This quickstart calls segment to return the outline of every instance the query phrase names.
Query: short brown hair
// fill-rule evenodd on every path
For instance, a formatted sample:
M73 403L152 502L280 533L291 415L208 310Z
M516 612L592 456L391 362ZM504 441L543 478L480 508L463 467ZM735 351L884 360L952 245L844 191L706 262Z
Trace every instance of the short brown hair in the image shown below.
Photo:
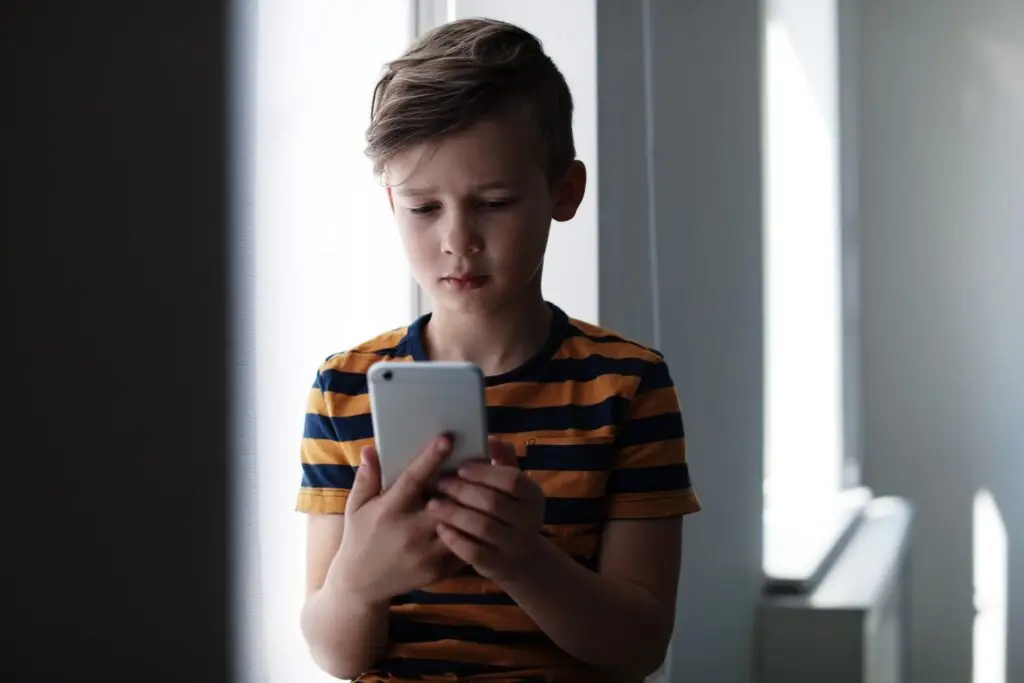
M366 152L374 164L374 172L379 175L394 156L410 146L459 132L485 119L525 113L525 122L537 137L545 157L546 172L552 176L565 170L575 158L572 124L573 101L567 83L536 37L518 26L492 19L464 19L445 24L423 35L399 58L388 64L374 91Z

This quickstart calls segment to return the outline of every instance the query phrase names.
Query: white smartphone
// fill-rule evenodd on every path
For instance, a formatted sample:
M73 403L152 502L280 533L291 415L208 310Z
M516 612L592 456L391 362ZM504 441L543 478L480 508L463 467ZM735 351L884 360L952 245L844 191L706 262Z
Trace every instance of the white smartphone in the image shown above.
M368 379L372 421L381 470L382 484L385 489L393 484L413 459L437 436L448 433L453 439L452 451L441 468L441 472L453 471L466 461L488 458L485 386L483 372L473 363L436 361L402 362L381 361L370 367Z

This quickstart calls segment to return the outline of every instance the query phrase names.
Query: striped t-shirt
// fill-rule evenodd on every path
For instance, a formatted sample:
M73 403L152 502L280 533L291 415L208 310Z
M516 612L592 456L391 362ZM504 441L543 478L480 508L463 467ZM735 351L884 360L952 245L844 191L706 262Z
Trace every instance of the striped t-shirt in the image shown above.
M485 379L489 432L515 447L522 469L540 485L546 497L543 534L558 547L588 567L596 568L602 526L607 520L660 518L696 512L701 507L691 485L686 459L683 428L676 391L662 356L653 350L567 316L555 306L551 333L543 350L526 364L508 373ZM562 652L496 584L469 571L391 600L390 641L385 657L358 681L455 680L602 680L600 674ZM318 371L308 402L301 452L303 476L296 509L312 513L342 513L363 446L373 442L366 374L371 365L382 360L426 360L422 336L428 315L406 328L386 333L351 350L328 358Z

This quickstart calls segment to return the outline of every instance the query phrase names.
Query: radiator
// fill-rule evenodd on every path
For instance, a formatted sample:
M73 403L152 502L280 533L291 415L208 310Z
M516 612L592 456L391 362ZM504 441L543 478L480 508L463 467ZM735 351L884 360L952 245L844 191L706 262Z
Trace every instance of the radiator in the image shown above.
M755 683L909 683L908 634L908 554L911 531L912 511L906 500L879 497L868 504L845 544L819 582L804 594L788 595L766 595L759 604L755 640Z

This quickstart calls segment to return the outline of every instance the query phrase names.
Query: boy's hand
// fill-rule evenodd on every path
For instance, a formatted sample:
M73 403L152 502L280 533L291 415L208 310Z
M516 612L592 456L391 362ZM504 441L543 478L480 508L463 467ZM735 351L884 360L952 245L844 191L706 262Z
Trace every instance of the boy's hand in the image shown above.
M344 528L341 545L328 574L328 579L368 605L386 604L392 597L417 589L451 575L466 563L456 558L437 535L436 522L424 508L427 488L451 447L448 437L440 437L418 456L386 492L381 493L381 476L376 451L372 446L363 449L357 475L346 504Z
M432 500L427 508L437 520L439 537L454 554L474 567L479 574L497 582L513 580L528 566L535 550L544 540L540 534L544 513L544 496L539 486L518 468L516 455L511 447L491 437L489 445L493 464L481 462L469 463L460 468L458 477L446 477L439 482L438 488L447 498Z

